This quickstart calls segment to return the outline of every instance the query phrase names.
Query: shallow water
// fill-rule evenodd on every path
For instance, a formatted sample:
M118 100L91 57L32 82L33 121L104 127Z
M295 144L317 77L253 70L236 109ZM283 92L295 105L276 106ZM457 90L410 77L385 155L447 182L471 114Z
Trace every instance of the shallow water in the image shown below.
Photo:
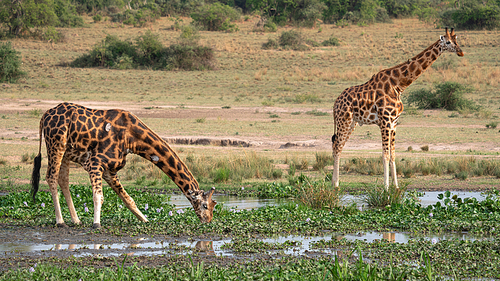
M290 200L282 199L262 199L255 197L244 197L224 195L214 195L213 199L219 203L223 203L225 207L236 209L253 209L268 206L275 206L283 203L290 202ZM443 194L445 191L433 191L431 192L425 192L422 197L419 197L422 207L433 205L440 201L437 197L439 194ZM191 204L187 200L184 195L172 195L169 203L174 204L177 209L191 208ZM479 192L474 192L452 191L450 196L457 195L462 199L470 197L476 198L479 202L486 198ZM341 200L343 204L349 204L353 202L360 206L364 206L363 200L362 196L357 196L347 195Z
M197 240L197 241L156 240L152 238L143 238L131 243L86 244L78 243L64 243L56 244L16 242L0 243L0 256L5 256L11 253L26 253L43 254L44 252L73 251L72 255L77 256L95 255L97 253L102 256L137 255L189 254L195 252L203 253L209 255L230 256L239 254L226 249L220 248L225 244L231 242L231 239L212 241ZM315 241L336 239L361 240L368 242L384 240L399 243L408 243L410 239L420 238L430 240L458 239L469 240L484 239L465 233L459 233L435 235L416 237L407 233L397 232L384 233L376 232L367 232L342 235L333 235L312 237L298 236L293 235L261 240L268 243L282 243L288 241L300 242L300 246L290 247L279 252L284 254L299 255L314 253L332 254L336 250L326 249L311 249L310 244ZM213 199L222 204L228 209L252 209L281 204L289 200L261 199L253 197L244 197L220 195L214 195ZM426 192L420 198L422 206L432 205L439 201L436 197L443 192ZM182 195L173 195L170 200L170 204L175 204L177 208L191 208L189 201ZM461 198L473 197L480 201L486 198L479 192L452 192L452 197L455 193ZM359 206L363 206L362 197L348 195L341 201L347 204L354 202ZM0 230L0 238L9 235ZM39 233L32 233L32 236L37 237ZM277 251L269 251L272 253Z
M44 252L71 251L75 251L72 255L77 257L82 256L94 255L105 256L119 256L124 254L138 256L185 254L191 254L195 252L208 255L226 256L241 255L227 249L222 249L223 245L231 242L231 239L226 239L214 241L201 240L193 241L168 241L158 240L151 238L142 238L132 243L102 243L88 244L76 243L72 244L68 243L55 244L33 243L19 243L13 242L0 244L0 256L6 256L12 253L30 253L43 255ZM372 242L384 240L397 243L407 243L412 239L423 239L436 241L450 239L456 239L472 241L478 239L486 239L481 237L477 237L466 233L450 233L446 234L422 236L416 237L407 233L393 232L369 232L355 234L316 236L312 237L308 236L291 235L274 238L270 238L262 239L263 242L272 243L283 243L287 241L300 242L295 246L282 250L267 251L269 254L276 253L280 253L290 255L302 255L314 253L321 254L333 254L337 252L333 249L311 249L311 243L323 240L328 241L334 239L346 239L351 241L360 240L367 242Z

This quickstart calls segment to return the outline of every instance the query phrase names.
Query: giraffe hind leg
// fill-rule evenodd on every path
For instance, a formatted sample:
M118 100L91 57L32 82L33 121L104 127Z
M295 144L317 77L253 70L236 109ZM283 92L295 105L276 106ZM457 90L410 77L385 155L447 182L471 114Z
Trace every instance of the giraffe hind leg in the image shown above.
M78 225L81 224L75 209L69 188L69 168L70 160L65 157L64 157L61 164L59 173L58 182L66 201L67 205L69 209L70 215L73 223Z
M343 148L345 144L354 130L357 124L352 118L352 116L346 120L340 121L340 120L335 123L338 124L337 129L338 129L336 134L332 136L332 146L333 154L334 166L332 174L332 185L337 188L339 187L339 178L340 160L340 156Z
M383 157L384 181L384 187L388 190L390 183L390 174L392 174L393 179L393 183L396 188L398 188L397 175L396 171L395 156L395 129L384 128L380 130L382 135Z
M46 180L49 186L53 201L55 210L56 222L57 227L67 227L64 221L62 214L59 200L58 187L58 181L61 163L64 153L64 149L48 149L49 153L48 154L48 163Z

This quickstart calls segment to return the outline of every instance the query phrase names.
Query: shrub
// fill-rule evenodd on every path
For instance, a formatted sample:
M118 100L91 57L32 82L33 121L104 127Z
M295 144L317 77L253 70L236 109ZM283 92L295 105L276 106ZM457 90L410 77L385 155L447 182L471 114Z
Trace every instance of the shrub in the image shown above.
M164 50L163 60L161 64L164 69L170 70L174 69L189 70L200 70L213 69L215 68L214 59L214 53L213 49L209 47L186 45L172 45Z
M102 16L99 14L94 15L92 18L94 21L94 22L98 22L102 21Z
M104 40L97 44L93 48L88 55L84 55L78 58L70 64L70 66L77 67L114 67L117 63L119 58L123 58L124 55L131 58L135 61L137 60L137 53L136 49L131 42L127 41L122 41L116 36L108 35Z
M410 105L414 104L421 109L434 109L441 108L449 110L458 110L467 109L476 111L481 108L472 101L463 98L463 93L473 90L468 87L455 82L445 82L436 85L434 91L425 89L420 89L412 92L408 95L407 102Z
M405 193L407 189L408 184L402 184L398 189L394 185L390 185L388 189L387 189L381 185L377 185L373 187L366 186L367 193L364 201L368 206L381 208L385 207L389 205L398 204L402 204L404 199Z
M25 75L25 72L21 71L20 68L22 62L19 56L20 53L13 49L10 42L4 44L0 44L0 82L7 82L11 83L15 82L20 78Z
M441 13L440 17L442 26L453 26L462 29L495 29L500 27L500 7L496 4L485 4L475 1L464 1L466 2L457 9L447 10Z
M120 22L127 25L132 25L136 27L142 27L149 23L154 23L161 15L159 7L157 4L152 3L144 6L137 10L126 10L122 13L111 14L111 21L116 22Z
M498 122L495 122L493 121L491 122L487 124L486 123L486 128L490 129L491 127L491 129L495 129L497 128Z
M279 45L284 48L290 48L295 50L302 46L304 42L304 39L301 33L297 32L298 31L290 30L292 31L287 31L283 32L279 38Z
M199 8L198 12L191 13L191 17L195 25L199 26L203 29L209 31L226 31L231 32L238 31L238 27L234 24L231 24L232 21L237 21L240 17L240 13L232 7L217 2L210 5L206 5Z
M158 61L160 59L161 53L164 47L163 46L159 39L159 35L155 34L148 30L145 34L136 38L136 48L139 59L141 65L147 65L154 66Z
M42 39L46 41L49 41L55 43L64 42L65 40L65 35L58 31L53 27L48 27L42 35Z
M339 42L338 38L331 36L333 37L331 37L327 40L324 41L320 44L323 46L340 46L340 42Z
M178 40L178 44L183 45L196 45L198 42L200 37L198 29L195 26L191 25L180 26L181 33L180 36Z
M54 0L54 11L59 21L57 25L59 27L81 27L85 26L83 18L79 16L74 5L71 1L59 0Z
M269 38L267 42L262 45L262 48L265 49L275 49L279 48L279 44L278 41L272 38Z
M157 36L149 31L135 39L135 44L129 41L122 41L115 36L108 35L103 41L94 46L90 53L78 58L69 65L73 67L108 67L120 69L125 69L142 67L146 67L154 69L160 69L171 70L175 69L188 70L202 70L215 68L215 61L213 49L208 47L199 46L193 43L190 45L184 45L174 44L167 48L163 47Z
M332 187L330 179L326 179L317 181L312 181L307 177L301 174L298 178L296 183L297 195L297 200L302 204L309 207L319 209L331 209L340 206L340 200L343 196L343 191L337 188Z

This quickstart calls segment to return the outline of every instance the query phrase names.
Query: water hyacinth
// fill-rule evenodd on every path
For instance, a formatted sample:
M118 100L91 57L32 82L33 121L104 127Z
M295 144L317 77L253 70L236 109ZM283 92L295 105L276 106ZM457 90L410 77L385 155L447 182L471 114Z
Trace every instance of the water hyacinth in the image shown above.
M81 196L78 194L75 196L78 198Z
M27 208L28 206L28 205L26 201L24 201L23 203Z
M124 207L121 205L119 205L120 210L122 208Z
M429 213L429 217L433 218L431 217L433 217L433 213Z
M148 210L149 206L147 202L145 205L145 210Z
M29 270L32 274L33 273L35 272L35 269L32 267L30 267Z
M180 209L176 211L178 214L181 214L185 212L181 209Z
M307 222L311 221L311 219L309 218L307 218L306 221Z
M43 203L41 203L41 207L45 207L45 204Z
M89 212L89 211L88 207L85 206L84 210L85 212Z
M173 216L173 212L171 211L169 211L169 216Z
M436 244L437 242L438 241L434 238L431 240L432 244Z
M163 209L163 207L159 208L157 208L157 212L160 213Z

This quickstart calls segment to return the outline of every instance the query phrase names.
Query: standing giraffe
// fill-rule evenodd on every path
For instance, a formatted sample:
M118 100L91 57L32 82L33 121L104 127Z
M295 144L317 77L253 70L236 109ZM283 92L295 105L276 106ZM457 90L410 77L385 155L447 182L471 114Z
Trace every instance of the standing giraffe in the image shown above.
M117 177L117 172L125 166L127 154L134 153L152 162L173 180L191 203L200 221L204 223L212 220L214 207L217 203L212 198L214 187L209 191L205 192L199 189L198 183L189 170L167 143L135 116L129 112L117 109L107 110L96 110L70 103L62 103L48 111L41 117L39 132L40 136L39 153L35 159L31 183L34 201L39 186L41 159L42 131L45 136L48 157L47 180L54 204L57 226L66 227L61 213L57 185L61 188L70 212L71 219L74 224L81 224L74 207L69 189L69 165L71 161L81 164L89 174L93 192L94 214L93 228L99 228L101 208L104 199L102 189L102 178L108 183L133 214L143 222L148 221L122 186Z
M383 153L384 185L387 190L389 183L389 167L392 175L394 186L398 187L395 160L395 138L397 122L399 117L403 110L403 104L400 97L404 90L424 72L445 51L453 52L460 56L464 55L457 43L453 28L450 34L446 27L445 35L423 51L408 61L390 68L383 70L372 76L370 80L364 84L345 89L336 100L334 107L334 119L336 131L332 137L332 144L334 164L332 183L335 187L339 187L339 163L341 151L357 124L377 124L381 130Z

